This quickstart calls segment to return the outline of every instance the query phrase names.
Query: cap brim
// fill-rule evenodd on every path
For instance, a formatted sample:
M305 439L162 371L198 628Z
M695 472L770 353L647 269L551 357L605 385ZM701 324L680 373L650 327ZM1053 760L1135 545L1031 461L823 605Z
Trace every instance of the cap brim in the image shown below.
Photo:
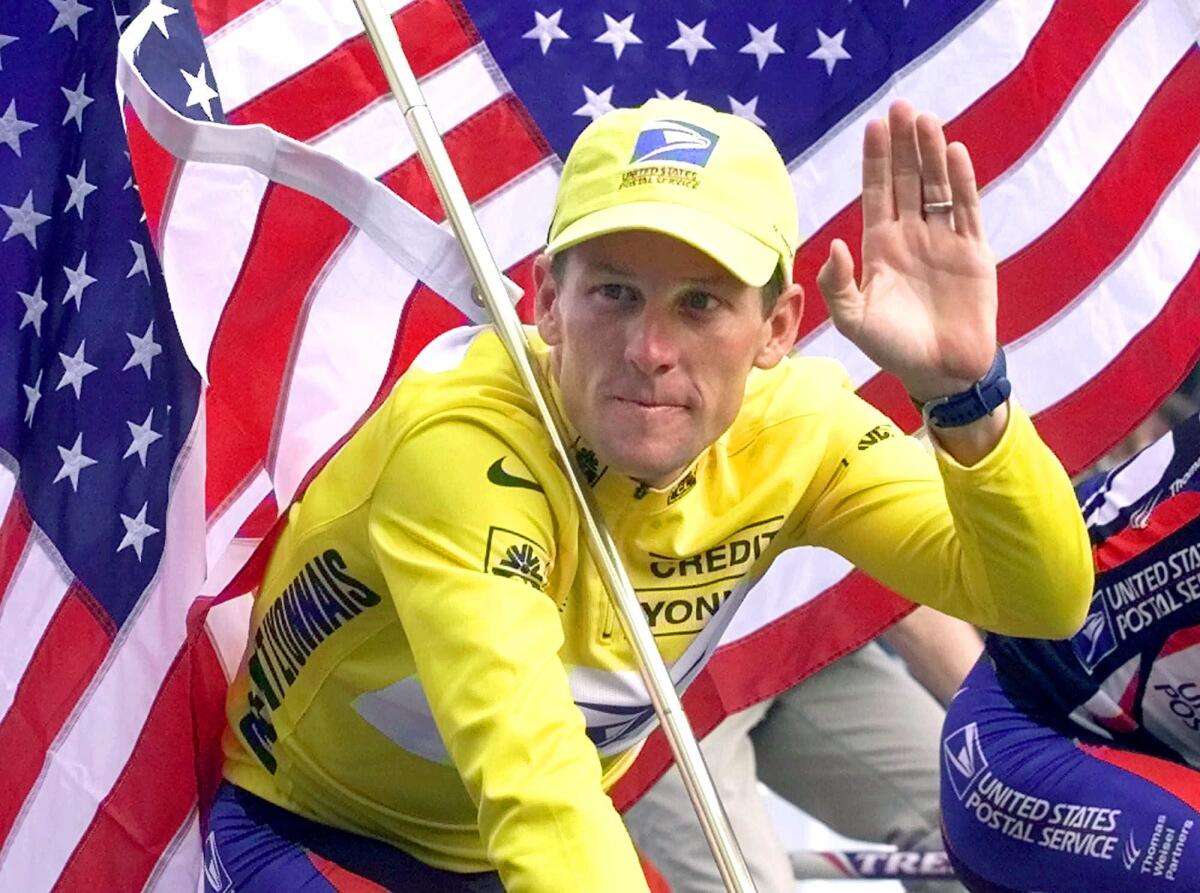
M765 285L781 262L780 254L760 241L720 219L695 208L664 202L628 202L593 212L566 226L546 247L546 251L552 254L596 237L621 231L642 230L658 232L675 238L709 255L744 283L756 287Z

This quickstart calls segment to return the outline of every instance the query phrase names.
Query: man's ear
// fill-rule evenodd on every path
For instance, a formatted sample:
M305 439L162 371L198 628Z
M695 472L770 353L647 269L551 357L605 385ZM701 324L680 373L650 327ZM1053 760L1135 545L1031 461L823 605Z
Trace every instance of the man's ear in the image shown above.
M760 368L767 369L774 366L794 347L798 334L798 330L804 307L804 290L799 284L793 284L785 289L779 296L769 315L764 322L767 338L755 359L754 365Z
M532 271L534 291L534 306L535 322L540 335L548 346L557 346L561 341L561 322L558 315L558 285L551 267L551 257L543 252L535 260Z

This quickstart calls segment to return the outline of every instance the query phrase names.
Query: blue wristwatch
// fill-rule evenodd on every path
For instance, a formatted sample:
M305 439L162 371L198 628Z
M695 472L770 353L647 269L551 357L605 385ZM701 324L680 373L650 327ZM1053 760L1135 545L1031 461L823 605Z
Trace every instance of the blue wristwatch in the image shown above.
M964 426L989 415L1009 398L1011 391L1011 384L1006 376L1006 361L1002 346L997 345L994 361L986 374L967 390L953 395L935 398L922 404L914 399L913 403L921 414L926 426L948 428Z

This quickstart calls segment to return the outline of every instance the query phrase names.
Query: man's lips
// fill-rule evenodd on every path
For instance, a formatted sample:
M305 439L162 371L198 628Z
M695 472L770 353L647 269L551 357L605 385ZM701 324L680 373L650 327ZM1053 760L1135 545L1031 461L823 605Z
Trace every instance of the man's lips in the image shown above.
M667 401L650 399L644 399L617 395L613 395L613 399L619 403L646 410L665 409L687 409L686 405L679 403Z

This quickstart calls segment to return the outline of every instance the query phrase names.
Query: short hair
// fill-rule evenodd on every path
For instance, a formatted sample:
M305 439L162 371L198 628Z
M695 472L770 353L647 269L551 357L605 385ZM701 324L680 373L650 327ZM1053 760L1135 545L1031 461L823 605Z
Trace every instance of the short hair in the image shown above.
M781 267L777 265L771 277L760 289L760 293L764 318L772 312L780 296L786 288L784 273ZM571 248L566 248L550 256L551 272L556 281L561 281L565 273L567 260Z

